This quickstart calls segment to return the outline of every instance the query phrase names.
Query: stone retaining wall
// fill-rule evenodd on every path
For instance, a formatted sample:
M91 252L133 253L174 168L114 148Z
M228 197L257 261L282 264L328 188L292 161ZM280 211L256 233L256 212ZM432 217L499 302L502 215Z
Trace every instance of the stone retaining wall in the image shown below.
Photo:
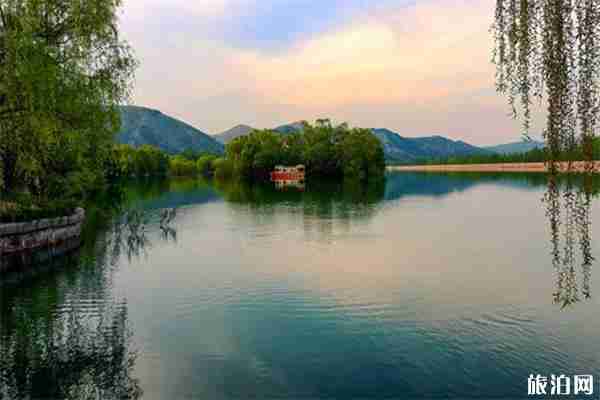
M80 236L83 222L85 218L85 211L81 208L77 208L73 214L69 216L39 220L28 222L18 223L0 224L0 271L1 273L4 265L1 259L16 254L48 247L57 246Z

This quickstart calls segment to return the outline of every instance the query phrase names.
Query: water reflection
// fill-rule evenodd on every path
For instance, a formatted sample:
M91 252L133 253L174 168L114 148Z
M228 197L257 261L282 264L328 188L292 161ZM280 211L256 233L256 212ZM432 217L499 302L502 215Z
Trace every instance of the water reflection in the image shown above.
M306 185L304 180L297 180L295 181L275 181L275 187L279 190L296 190L303 191L306 189Z
M190 180L127 185L120 206L90 205L80 251L53 264L34 277L14 283L0 283L0 399L44 397L61 398L139 398L142 384L148 395L158 398L225 397L324 397L342 393L345 397L404 396L438 397L498 393L521 394L521 389L509 385L527 376L531 367L553 370L596 372L594 333L599 329L589 317L590 307L567 307L592 296L591 205L599 186L597 177L556 177L541 205L539 199L547 183L545 174L421 174L390 174L385 185L355 186L332 183L308 184L305 191L276 191L276 187ZM547 206L552 252L551 259L546 252L542 206ZM567 329L562 312L551 312L553 295L557 304L571 310ZM145 352L138 358L132 339L133 333ZM492 225L497 230L489 236L480 233ZM521 245L529 234L536 243ZM582 349L570 348L574 336ZM512 265L511 256L527 253ZM177 248L164 242L179 240Z
M251 184L243 182L224 182L214 181L214 186L227 202L238 204L243 204L253 209L270 210L279 205L288 205L301 206L307 215L315 213L322 217L330 217L337 211L343 211L350 208L362 210L362 215L367 216L373 213L379 203L383 200L385 192L385 181L373 182L367 185L358 183L322 182L311 182L305 186L303 190L296 190L292 189L282 190L274 184Z
M18 305L11 316L10 322L3 318L0 334L0 399L18 399L41 398L64 399L137 399L141 397L142 391L138 381L132 376L136 355L130 348L131 332L128 328L127 317L127 309L125 304L103 305L94 310L95 315L91 315L80 308L68 308L55 317L50 309L47 314L32 314L32 309L25 309Z
M546 213L549 221L551 238L552 264L555 270L556 280L556 290L553 296L554 302L564 308L577 302L591 298L591 272L594 259L592 254L591 227L591 208L592 198L598 194L598 179L588 173L582 176L566 175L560 179L555 175L548 175L548 188L544 198L546 206Z
M129 261L135 258L145 257L148 255L147 251L152 247L152 243L149 237L149 233L154 229L152 217L154 216L154 212L148 210L138 209L133 209L129 210L124 210L119 216L115 217L111 226L108 244L111 249L112 259L112 264L115 265L122 254L126 254ZM170 208L160 211L160 220L157 225L160 232L160 238L164 241L176 241L177 237L177 232L175 222L176 208Z
M51 259L48 265L35 266L38 274L17 279L3 279L0 291L0 399L20 399L41 398L64 399L136 399L141 397L142 391L138 381L133 375L137 355L131 343L132 331L128 321L127 303L111 294L114 269L109 266L108 231L97 231L95 239L75 253L59 259Z
M160 218L160 224L161 236L163 240L177 242L177 233L176 229L172 227L172 225L177 213L177 208L168 208L161 211Z
M408 197L415 197L419 196L433 198L442 198L455 193L461 193L485 184L491 184L524 190L529 189L535 189L546 184L545 176L541 174L507 173L453 172L444 173L434 172L403 172L388 174L385 191L385 201L397 200Z
M189 200L184 195L190 192L195 193L196 186L193 181L183 182L176 180L171 182L162 180L138 182L134 185L125 185L117 188L117 194L113 194L106 199L98 199L95 204L91 205L93 213L97 220L87 221L85 228L93 238L96 231L103 230L107 232L106 239L107 252L111 255L111 265L117 265L121 256L125 255L130 262L133 258L148 257L148 250L152 248L152 237L157 236L159 240L176 242L177 236L177 210L180 204L188 204ZM171 193L185 194L181 197L172 198Z
M553 302L563 308L591 298L592 294L591 281L592 267L595 259L592 253L591 224L591 209L592 201L600 192L600 178L592 174L547 174L500 173L455 172L453 173L401 173L388 176L385 200L395 200L412 196L443 197L453 193L465 191L486 183L516 187L521 189L547 187L543 200L550 229L551 263L555 271L556 289L552 296Z
M137 357L137 353L132 343L133 332L128 319L128 307L125 299L115 297L112 292L114 275L123 256L129 258L147 256L154 239L171 241L177 238L176 207L163 210L144 207L145 196L139 193L150 193L151 198L156 199L157 191L140 191L137 187L106 194L106 199L100 198L88 205L87 219L82 231L81 247L70 249L64 257L55 257L56 250L44 250L48 254L28 257L33 263L23 270L3 275L0 283L0 400L40 398L65 399L139 399L143 392L139 382L133 375Z

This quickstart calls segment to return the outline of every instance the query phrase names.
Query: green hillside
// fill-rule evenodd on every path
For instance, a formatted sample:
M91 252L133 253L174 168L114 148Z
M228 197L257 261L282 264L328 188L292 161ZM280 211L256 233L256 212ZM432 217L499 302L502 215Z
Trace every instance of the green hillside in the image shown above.
M181 121L166 115L156 110L134 106L122 106L121 111L121 129L117 137L118 143L128 144L136 148L145 144L155 146L170 154L175 154L190 150L197 153L201 152L222 153L224 149L223 145L212 137L193 127Z

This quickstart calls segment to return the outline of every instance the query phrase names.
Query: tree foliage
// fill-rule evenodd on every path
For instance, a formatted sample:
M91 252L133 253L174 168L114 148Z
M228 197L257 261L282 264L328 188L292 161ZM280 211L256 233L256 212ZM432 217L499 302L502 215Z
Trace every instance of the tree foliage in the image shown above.
M199 157L196 162L196 165L198 173L204 176L209 176L213 175L214 171L214 163L218 157L212 154L207 154Z
M169 156L156 147L149 145L143 145L136 149L130 145L118 144L113 147L111 155L108 161L109 165L105 167L106 174L112 178L154 176L164 176L168 173L169 163Z
M217 161L215 170L217 177L234 176L250 179L266 179L277 164L290 165L305 164L308 176L330 177L339 178L343 177L361 180L383 176L385 165L383 149L379 141L369 130L356 128L351 129L345 124L333 126L329 120L318 120L315 125L305 123L302 132L286 135L268 130L253 131L250 135L238 137L229 143L226 148L226 159Z
M124 144L115 144L104 168L106 174L110 179L114 180L122 178L155 176L194 176L200 174L206 176L212 176L215 167L214 164L217 159L216 155L207 153L205 154L195 154L190 158L190 152L185 152L175 155L170 155L156 147L149 145L143 145L137 148Z
M84 190L103 184L103 166L112 148L113 137L120 123L117 105L128 98L131 79L136 63L128 45L119 37L116 12L122 0L0 0L0 164L5 191L14 191L24 186L40 197L66 196L72 187Z
M495 38L494 60L497 66L497 89L507 95L515 117L517 113L517 106L519 102L523 110L525 129L529 128L531 115L530 106L534 99L547 100L548 106L547 124L544 135L547 142L547 155L552 169L562 153L572 151L579 143L583 146L585 160L592 160L593 138L598 128L598 118L600 107L600 3L596 0L497 0L493 30Z

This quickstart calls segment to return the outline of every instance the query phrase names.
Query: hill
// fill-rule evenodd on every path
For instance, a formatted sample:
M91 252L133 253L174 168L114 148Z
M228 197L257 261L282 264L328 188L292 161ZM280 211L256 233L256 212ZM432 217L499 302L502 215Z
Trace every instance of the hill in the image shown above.
M401 136L395 132L387 129L371 129L382 143L386 157L389 162L403 163L412 162L422 159L430 159L479 154L486 154L488 151L461 141L456 141L440 136L433 136L414 138L409 138Z
M276 131L282 134L292 134L298 132L302 132L304 128L304 121L297 121L292 123L283 125L278 127L274 128L274 131Z
M533 140L529 141L514 142L500 145L483 147L485 149L494 153L501 154L518 154L527 152L531 150L544 147L544 142Z
M223 153L223 145L210 136L181 121L164 114L159 111L137 106L122 106L121 111L121 129L117 137L117 142L137 147L146 144L155 146L170 154L176 154L188 149L199 152Z
M252 126L241 124L213 136L217 141L223 144L226 144L236 138L250 134L254 129ZM292 133L301 132L303 128L303 121L299 121L279 126L272 130L283 135L292 134Z
M240 124L232 128L220 133L213 136L217 141L223 144L227 144L230 141L238 137L244 136L249 134L255 129L247 125Z
M151 144L157 146L170 153L177 153L189 148L195 151L223 152L223 145L236 138L249 134L254 128L241 124L211 137L182 122L167 116L158 111L139 107L123 107L122 114L123 127L118 141L136 146L144 144ZM440 136L433 136L417 138L407 138L387 129L372 129L373 133L382 143L387 161L393 163L409 163L424 159L441 158L479 154L488 154L491 152L461 141L456 141ZM303 121L292 122L272 129L284 135L303 131Z

